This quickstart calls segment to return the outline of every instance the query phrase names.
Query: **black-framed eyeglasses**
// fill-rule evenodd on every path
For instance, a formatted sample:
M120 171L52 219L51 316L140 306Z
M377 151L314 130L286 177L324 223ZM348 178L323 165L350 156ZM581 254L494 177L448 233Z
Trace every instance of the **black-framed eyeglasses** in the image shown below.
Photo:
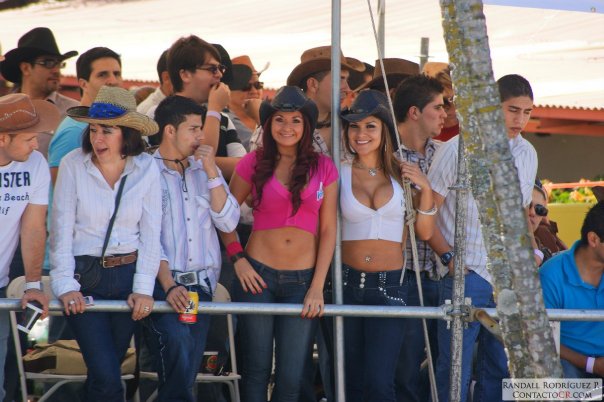
M540 204L535 204L531 203L530 207L534 208L535 212L535 214L542 217L546 217L548 214L548 210L544 205Z
M221 64L216 65L212 64L210 65L204 65L196 67L197 70L202 70L207 71L214 75L218 73L219 71L221 74L225 74L227 67Z
M260 90L264 88L264 82L263 82L257 81L259 82L249 83L244 87L240 90L245 91L249 91L253 88L252 87L256 89L256 90Z
M43 66L44 67L48 69L52 69L58 66L58 67L62 69L66 66L66 62L56 59L45 59L41 60L38 60L34 61L34 64Z

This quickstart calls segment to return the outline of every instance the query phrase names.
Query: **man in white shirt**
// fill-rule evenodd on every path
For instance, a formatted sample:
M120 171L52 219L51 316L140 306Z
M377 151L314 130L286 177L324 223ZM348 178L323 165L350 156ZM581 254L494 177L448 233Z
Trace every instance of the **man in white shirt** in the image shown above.
M156 90L137 106L137 110L139 113L146 114L152 107L155 108L159 103L173 92L173 88L169 76L167 68L167 56L168 50L165 50L160 56L157 63L157 70L160 86L156 88ZM153 136L148 138L153 140Z
M452 299L453 246L454 242L456 193L449 188L456 183L457 173L457 153L459 137L457 136L442 144L435 156L428 175L434 194L435 201L438 208L437 227L429 243L444 265L449 267L450 274L441 280L440 305L447 299ZM528 121L533 107L533 94L529 81L518 75L508 75L499 79L498 83L502 106L511 152L517 169L521 187L523 205L528 211L537 170L537 154L532 145L520 135ZM473 322L464 330L463 345L461 400L465 402L469 388L474 342L479 342L476 375L477 381L474 391L474 401L497 401L502 399L501 380L509 375L507 367L507 359L502 344L477 322ZM468 195L466 229L465 258L465 297L471 297L473 305L477 307L495 307L491 276L487 269L487 254L481 230L477 205L471 194ZM439 355L437 360L436 375L439 401L448 402L450 359L450 345L451 335L444 321L439 321L438 326Z
M67 109L78 105L77 101L58 93L61 76L61 70L65 65L65 60L77 55L78 51L70 51L63 54L59 51L54 35L50 29L43 27L39 27L31 30L21 37L18 42L18 47L8 52L5 56L6 60L0 64L0 70L5 79L19 85L19 92L26 94L33 100L38 99L48 101L56 105L63 118ZM45 157L47 155L48 145L57 126L49 128L48 132L38 134L39 150Z
M200 301L210 301L217 285L221 267L221 253L216 229L228 233L236 228L240 214L238 203L228 190L228 186L216 164L212 146L202 144L202 121L203 107L189 98L177 95L166 98L154 112L160 128L160 147L153 155L160 169L163 214L161 232L162 259L154 293L154 300L166 300L176 312L183 312L190 302L189 292L196 292ZM199 314L195 323L180 323L178 314L152 314L145 322L147 343L156 360L159 382L158 400L193 400L193 385L203 356L210 323L210 315Z
M46 316L48 308L48 301L41 289L40 281L46 235L45 218L48 200L49 175L45 159L37 150L37 133L49 130L59 122L60 114L56 107L44 100L32 100L25 94L12 94L0 98L0 228L0 298L6 298L6 287L9 281L9 267L20 236L23 246L23 257L26 281L25 292L22 298L22 308L31 301L40 302ZM0 400L4 400L4 364L6 356L9 327L8 312L0 312Z

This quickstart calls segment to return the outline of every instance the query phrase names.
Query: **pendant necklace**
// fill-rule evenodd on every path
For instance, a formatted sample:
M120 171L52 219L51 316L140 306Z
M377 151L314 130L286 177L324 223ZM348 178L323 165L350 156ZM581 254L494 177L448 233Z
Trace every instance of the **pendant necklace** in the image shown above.
M368 170L369 175L373 177L375 177L377 174L382 168L382 167L369 168L360 162L356 161L353 164L353 166L357 168L364 169Z

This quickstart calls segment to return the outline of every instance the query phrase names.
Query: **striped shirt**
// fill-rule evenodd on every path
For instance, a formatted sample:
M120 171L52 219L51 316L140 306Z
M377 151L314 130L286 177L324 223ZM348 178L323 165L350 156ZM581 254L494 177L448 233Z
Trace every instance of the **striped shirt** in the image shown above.
M69 291L79 291L80 285L74 278L75 261L74 256L84 255L101 256L102 248L109 222L114 210L119 181L111 188L91 159L91 154L86 154L80 149L76 149L65 156L61 162L54 193L50 239L50 275L53 292L57 297ZM152 156L144 153L134 157L128 157L122 176L128 175L123 191L121 200L105 255L124 254L139 250L134 277L133 292L148 295L152 295L160 261L160 234L162 214L159 171Z
M459 137L457 136L442 144L436 153L428 174L428 178L434 191L445 198L437 216L437 225L449 245L454 245L456 191L450 192L449 187L455 184L457 180L457 166ZM491 276L487 269L487 254L482 235L477 205L471 193L469 193L467 201L466 236L465 260L466 268L474 271L491 284ZM527 207L530 203L537 170L537 155L533 146L519 134L516 138L509 140L510 148L519 177L522 195L522 206Z
M423 173L427 175L437 149L441 143L428 138L425 147L425 155L417 151L406 148L401 142L400 153L398 150L394 155L397 160L401 161L401 152L404 161L417 164ZM422 271L434 272L436 265L434 253L426 241L416 240L418 255L419 269ZM406 268L413 270L413 256L412 252L411 239L408 237L406 247Z

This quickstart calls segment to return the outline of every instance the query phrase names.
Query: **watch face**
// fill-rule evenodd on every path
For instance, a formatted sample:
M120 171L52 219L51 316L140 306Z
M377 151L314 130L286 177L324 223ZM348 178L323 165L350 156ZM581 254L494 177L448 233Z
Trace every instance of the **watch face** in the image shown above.
M449 252L442 254L441 256L441 260L442 264L446 266L447 265L449 264L453 257L453 253Z

